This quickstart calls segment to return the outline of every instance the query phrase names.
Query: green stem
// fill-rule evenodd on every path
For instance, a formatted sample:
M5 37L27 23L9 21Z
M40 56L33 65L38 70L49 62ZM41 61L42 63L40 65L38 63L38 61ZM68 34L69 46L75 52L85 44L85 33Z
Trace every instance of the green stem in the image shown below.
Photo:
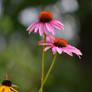
M45 46L43 46L42 55L42 71L41 82L41 86L43 84L44 76L44 57L45 55L44 50ZM46 34L44 34L44 43L46 40ZM41 91L39 92L43 92L43 87L41 87Z
M40 92L41 92L41 90L46 82L49 76L54 65L56 60L57 54L57 52L53 59L49 69L46 75L42 84L41 83L41 87L39 91Z

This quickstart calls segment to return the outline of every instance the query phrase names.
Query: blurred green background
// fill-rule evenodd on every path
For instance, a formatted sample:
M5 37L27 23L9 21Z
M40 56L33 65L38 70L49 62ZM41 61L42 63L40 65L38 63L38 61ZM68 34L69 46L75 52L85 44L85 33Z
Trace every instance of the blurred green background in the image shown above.
M44 88L44 92L91 92L92 90L92 75L91 48L90 42L91 37L91 33L92 27L91 29L92 23L92 0L41 0L0 0L0 82L2 81L5 73L7 72L10 80L15 84L19 86L18 87L19 92L38 92L38 90L40 86L41 68L41 56L42 50L41 46L36 45L40 39L41 39L39 35L34 33L30 35L26 32L26 28L32 23L36 21L38 17L38 14L42 11L51 11L53 14L54 18L63 22L65 30L61 31L57 30L56 33L55 37L61 37L68 41L68 43L72 44L78 48L82 51L83 55L81 60L79 60L77 56L71 57L66 54L58 55L58 57L54 67L50 76ZM53 54L52 56L51 50L50 50L46 52L45 57L46 55L45 64L45 71L46 73L51 63L52 58L53 60ZM89 52L89 61L88 58L88 49L90 49Z

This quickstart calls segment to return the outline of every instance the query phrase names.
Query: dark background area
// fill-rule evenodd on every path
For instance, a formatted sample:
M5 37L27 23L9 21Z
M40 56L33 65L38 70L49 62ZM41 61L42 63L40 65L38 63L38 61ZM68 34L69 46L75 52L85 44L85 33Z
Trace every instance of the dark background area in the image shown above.
M5 73L7 72L9 76L9 79L12 80L13 84L19 85L17 89L21 92L37 92L40 86L41 68L41 56L42 48L37 45L38 41L41 39L39 35L34 33L33 32L30 36L26 31L27 27L32 23L36 21L40 12L43 11L51 11L53 14L54 18L63 22L65 29L66 30L62 31L57 30L56 35L54 36L63 38L68 41L68 43L73 45L80 49L82 51L83 55L80 60L79 60L77 56L75 55L71 57L65 54L59 55L58 56L56 63L52 72L44 88L44 92L91 92L92 90L92 74L91 49L92 45L91 42L92 13L92 0L40 0L0 0L0 81L2 81ZM48 69L52 59L53 59L53 56L50 49L50 51L46 52L45 69L46 73Z

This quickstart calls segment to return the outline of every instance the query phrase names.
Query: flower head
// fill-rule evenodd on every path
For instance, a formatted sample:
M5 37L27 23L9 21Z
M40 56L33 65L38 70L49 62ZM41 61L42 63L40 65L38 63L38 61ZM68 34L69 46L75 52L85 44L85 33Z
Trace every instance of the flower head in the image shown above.
M40 12L38 19L38 21L36 21L36 22L31 24L27 29L27 30L29 33L30 34L34 29L34 32L37 32L39 30L40 37L41 36L45 35L44 34L44 32L47 36L48 34L48 32L52 32L53 35L55 35L55 31L54 27L60 30L64 30L64 27L62 26L64 26L60 21L56 20L53 19L53 17L52 13L47 11L42 11L44 12Z
M53 19L53 16L51 12L45 11L44 12L40 12L40 14L38 18L39 18L39 21L44 23L49 22Z
M0 85L0 92L19 92L12 87L10 86L12 86L12 82L10 80L6 79L4 79L2 83L2 85Z
M53 37L49 35L48 37L47 35L46 42L42 41L39 42L39 45L47 45L47 48L46 46L44 50L46 51L51 48L52 48L53 55L54 53L55 55L58 51L59 54L63 54L61 53L64 52L71 56L73 56L72 52L73 53L74 53L80 57L82 55L81 51L73 46L69 45L66 41L66 40L60 38L56 39Z

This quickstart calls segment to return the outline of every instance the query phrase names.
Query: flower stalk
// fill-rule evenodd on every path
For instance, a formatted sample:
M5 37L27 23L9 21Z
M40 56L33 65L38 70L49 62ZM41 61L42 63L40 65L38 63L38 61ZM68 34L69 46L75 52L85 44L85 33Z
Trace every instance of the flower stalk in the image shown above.
M51 64L49 69L41 85L41 87L39 91L40 92L41 92L42 89L48 78L54 65L57 57L57 52L54 56L54 57Z
M42 71L41 82L41 86L43 84L44 76L44 58L45 54L44 50L45 46L43 46L42 55ZM44 43L46 40L46 34L44 34ZM43 87L41 87L41 91L39 92L43 92Z

